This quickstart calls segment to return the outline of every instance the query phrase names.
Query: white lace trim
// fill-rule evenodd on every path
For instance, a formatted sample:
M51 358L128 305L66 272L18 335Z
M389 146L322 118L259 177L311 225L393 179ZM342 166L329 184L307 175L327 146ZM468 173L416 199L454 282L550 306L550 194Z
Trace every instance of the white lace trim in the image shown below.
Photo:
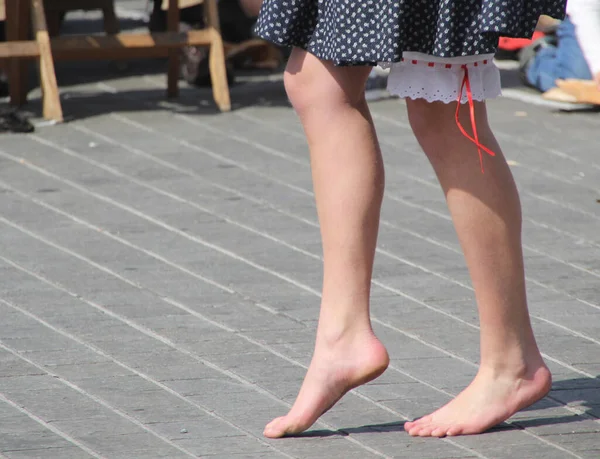
M429 102L440 101L447 103L457 102L464 75L463 65L467 66L473 99L479 101L500 96L501 90L500 73L493 61L493 55L464 56L451 58L441 58L420 53L405 52L403 62L379 64L384 68L390 68L387 88L389 92L402 98L424 99ZM467 91L463 91L461 103L468 103Z

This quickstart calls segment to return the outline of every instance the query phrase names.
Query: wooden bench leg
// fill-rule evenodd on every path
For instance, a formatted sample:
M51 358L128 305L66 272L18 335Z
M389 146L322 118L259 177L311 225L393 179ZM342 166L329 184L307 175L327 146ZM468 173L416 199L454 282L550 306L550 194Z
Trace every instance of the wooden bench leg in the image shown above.
M43 114L44 118L62 122L63 116L59 95L49 37L44 9L43 0L31 0L32 14L34 28L36 40L40 51L40 58L39 65L41 85L43 94Z
M30 17L30 10L29 3L18 0L6 0L5 6L8 18L15 18L6 22L6 35L7 41L15 41L28 40ZM28 66L26 61L13 58L8 63L7 70L10 98L10 104L17 106L21 106L25 104L27 100L28 82Z
M231 110L231 105L229 88L227 80L226 65L223 41L220 32L218 11L216 0L205 0L206 16L206 21L211 30L212 34L210 49L209 64L214 100L221 111L226 112Z
M177 97L179 93L179 89L178 85L180 73L180 49L173 49L169 51L168 58L168 80L167 97ZM178 33L179 29L180 16L178 0L169 0L168 17L168 31Z

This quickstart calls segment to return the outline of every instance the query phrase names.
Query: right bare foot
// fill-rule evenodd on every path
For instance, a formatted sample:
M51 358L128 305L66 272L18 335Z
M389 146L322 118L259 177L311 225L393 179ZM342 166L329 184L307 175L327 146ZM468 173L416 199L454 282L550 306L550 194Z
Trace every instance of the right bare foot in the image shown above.
M523 367L522 371L515 372L511 371L495 372L488 370L480 370L472 383L451 402L429 415L412 422L406 422L404 428L411 436L432 437L479 434L504 421L517 412L535 403L547 394L551 387L551 374L539 356L539 361L535 364Z
M265 427L264 436L271 438L276 438L299 433L307 429L349 391L378 377L385 371L389 363L389 356L383 344L374 336L372 331L342 337L333 344L317 344L312 360L297 398L289 413L285 416L274 419Z

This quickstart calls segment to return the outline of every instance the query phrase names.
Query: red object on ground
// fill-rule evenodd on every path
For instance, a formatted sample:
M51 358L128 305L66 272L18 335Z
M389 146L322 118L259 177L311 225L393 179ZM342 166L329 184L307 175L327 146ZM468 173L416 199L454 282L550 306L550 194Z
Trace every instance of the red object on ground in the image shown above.
M511 38L505 37L500 37L499 44L499 49L510 51L516 51L525 47L532 43L534 41L546 35L541 32L534 32L532 39Z

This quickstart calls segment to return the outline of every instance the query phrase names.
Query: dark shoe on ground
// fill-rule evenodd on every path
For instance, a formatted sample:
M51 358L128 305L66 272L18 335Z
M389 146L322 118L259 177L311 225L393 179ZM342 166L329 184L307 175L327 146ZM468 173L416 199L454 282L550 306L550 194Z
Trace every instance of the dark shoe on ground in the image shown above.
M7 97L9 94L9 90L8 83L5 76L6 75L0 74L0 98Z
M18 113L15 109L9 108L0 108L0 132L27 133L34 132L34 126L22 115Z

